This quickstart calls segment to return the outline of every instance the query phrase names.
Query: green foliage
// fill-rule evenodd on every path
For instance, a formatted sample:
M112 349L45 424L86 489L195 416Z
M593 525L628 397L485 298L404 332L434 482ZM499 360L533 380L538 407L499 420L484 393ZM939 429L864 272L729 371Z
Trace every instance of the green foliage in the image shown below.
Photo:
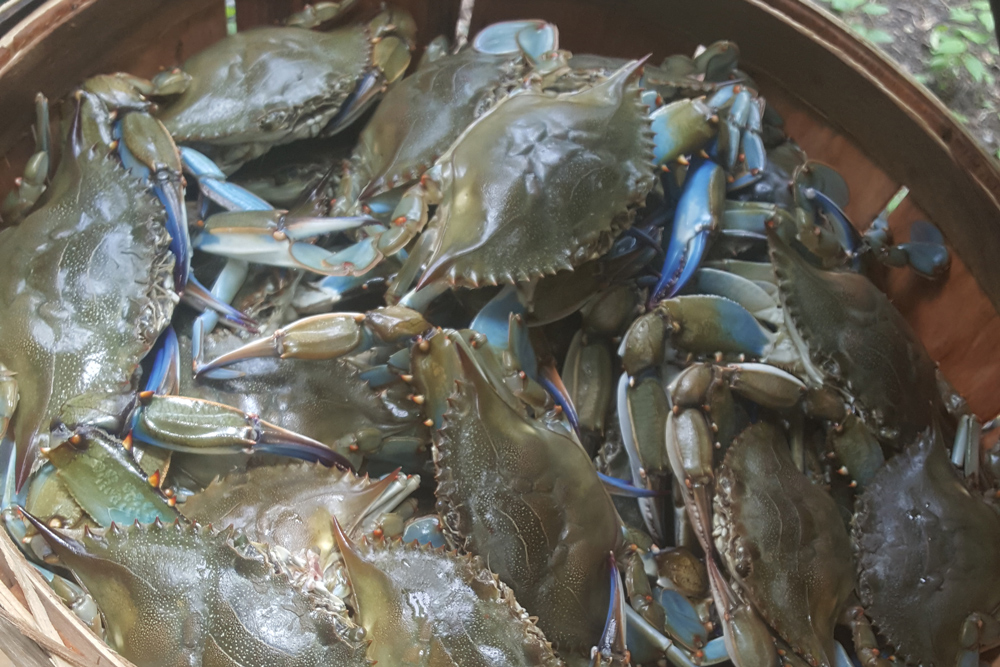
M969 9L954 6L950 11L951 22L939 24L930 32L928 45L931 53L928 65L932 72L941 77L956 79L963 68L977 84L994 86L995 79L977 48L987 45L992 39L991 34L967 26L981 23L980 17Z

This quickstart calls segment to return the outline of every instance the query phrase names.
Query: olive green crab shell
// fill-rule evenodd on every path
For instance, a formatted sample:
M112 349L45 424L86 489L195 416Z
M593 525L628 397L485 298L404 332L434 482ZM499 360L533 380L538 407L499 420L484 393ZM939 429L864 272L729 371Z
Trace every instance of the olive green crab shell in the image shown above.
M368 667L362 633L344 614L325 606L324 599L296 588L240 535L231 530L217 532L210 527L182 523L115 526L99 533L86 531L80 542L29 518L59 557L96 600L105 622L109 644L133 663L155 667L193 664L232 667L243 665L272 665L276 667L323 667L333 665Z
M934 364L907 322L884 294L866 276L846 271L825 271L810 265L799 252L789 246L774 233L769 238L770 253L786 323L806 365L805 372L815 383L832 385L855 399L853 404L862 418L883 443L895 447L895 443L913 441L916 435L930 426L934 418L943 415L943 406L937 384Z
M834 500L799 471L792 460L784 433L768 422L760 422L745 429L733 443L717 476L714 518L716 545L736 581L770 627L811 664L828 667L834 662L834 628L854 588L850 540Z
M326 561L334 547L332 520L335 516L350 533L355 533L363 521L376 511L391 511L392 507L379 508L379 501L397 479L397 475L386 475L381 481L357 476L351 472L307 462L296 462L291 464L260 466L241 472L236 472L214 481L203 491L189 498L181 507L185 516L201 523L232 526L254 541L278 545L293 553L312 549L318 553L321 563ZM407 494L398 494L397 502L401 502ZM412 492L416 482L407 490Z
M604 253L620 230L630 225L635 207L641 204L654 185L652 139L647 107L640 101L641 62L636 60L601 83L577 92L552 95L533 88L519 89L482 116L460 136L430 174L440 181L441 202L425 233L435 237L419 287L439 279L473 289L483 284L513 283L575 267Z
M488 365L478 360L478 352L457 332L441 332L411 350L414 373L419 386L431 381L451 388L441 428L434 435L438 507L447 536L452 544L482 557L518 598L559 651L588 652L602 634L610 597L608 552L619 552L623 542L618 515L588 456L572 432L549 412L534 418L506 384L493 380Z
M355 545L339 529L339 523L334 529L355 600L358 621L369 639L368 658L387 666L419 664L428 665L555 667L562 664L540 630L515 599L513 592L488 570L481 558L428 547L382 539Z

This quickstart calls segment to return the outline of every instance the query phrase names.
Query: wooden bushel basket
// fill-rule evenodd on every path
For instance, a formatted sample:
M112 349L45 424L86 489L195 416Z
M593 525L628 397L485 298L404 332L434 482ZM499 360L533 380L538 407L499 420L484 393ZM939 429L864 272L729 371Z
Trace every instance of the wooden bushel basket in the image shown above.
M924 217L942 229L953 251L950 273L944 281L927 282L906 269L887 271L883 285L945 373L982 419L1000 413L1000 212L1000 170L939 102L876 50L860 42L832 17L797 0L476 0L472 33L489 23L510 18L544 18L559 26L562 46L572 51L636 57L652 53L654 63L673 53L692 53L698 45L725 38L738 42L742 53L741 65L760 85L762 94L785 116L786 130L812 158L830 164L846 178L852 194L847 214L864 229L903 185L910 193L889 220L897 241L906 240L911 222ZM176 64L226 34L223 0L49 0L0 40L0 178L0 184L11 184L32 152L33 97L39 90L55 101L89 75L122 70L146 77ZM4 531L0 531L0 664L5 651L16 666L126 667L130 666L80 623L22 558ZM394 0L412 13L420 28L421 45L439 34L452 34L460 0ZM274 22L302 7L297 0L236 0L240 29ZM365 0L355 14L373 11L376 1Z

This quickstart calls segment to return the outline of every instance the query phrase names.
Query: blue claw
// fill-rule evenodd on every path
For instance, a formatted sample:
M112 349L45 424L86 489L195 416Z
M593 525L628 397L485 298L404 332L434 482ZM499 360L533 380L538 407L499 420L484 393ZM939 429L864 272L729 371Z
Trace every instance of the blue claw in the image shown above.
M602 484L609 494L620 497L629 498L648 498L666 495L666 492L643 488L635 486L623 480L597 472L598 476Z
M699 265L707 247L709 233L719 227L725 204L726 182L724 171L712 161L706 160L690 174L678 203L670 241L659 281L651 297L651 301L672 297L685 285Z
M362 77L336 114L327 124L321 132L322 136L331 136L339 132L351 124L368 108L374 99L384 91L383 85L386 81L382 72L373 70Z
M950 265L950 255L940 230L932 224L924 220L917 220L910 227L910 241L899 246L907 253L909 263L912 269L924 277L935 278L943 274Z
M524 315L525 310L518 297L516 290L512 285L506 286L480 310L470 324L469 328L484 335L492 346L504 348L508 346L510 331L510 318L512 314Z
M113 135L118 142L118 154L124 168L136 177L149 182L155 195L163 206L166 214L166 228L171 238L170 249L175 258L174 274L175 290L182 293L187 283L190 269L191 245L186 208L184 202L184 190L179 173L171 173L171 170L160 170L155 176L146 164L137 159L129 149L122 135L122 120L114 124Z
M155 396L144 392L132 417L131 432L134 439L169 450L208 455L263 452L349 469L354 469L346 458L318 441L282 428L234 408L209 401L173 396Z
M842 209L828 196L814 188L807 188L804 192L805 197L813 203L819 211L826 215L826 217L834 223L834 230L838 240L851 257L856 257L861 244L861 237Z
M472 46L477 52L496 55L515 54L524 49L530 55L539 56L544 53L558 48L558 32L555 26L539 20L516 20L496 23L488 26L482 30L473 38Z
M259 331L258 323L227 303L219 299L206 288L192 275L189 279L188 285L183 297L186 302L200 311L211 310L217 313L228 323L254 334Z
M542 367L538 376L538 381L553 398L562 409L577 436L580 436L579 423L579 418L574 404L555 367L550 364Z
M619 573L616 566L614 554L610 553L609 558L611 585L609 605L605 626L601 636L593 650L591 663L592 667L603 665L625 665L629 664L627 641L626 603Z
M185 147L180 147L181 158L184 169L198 180L200 191L206 198L231 211L269 210L273 208L268 202L241 187L226 181L226 176L212 160L203 154L193 149Z
M180 386L180 350L176 334L172 326L168 325L159 338L154 348L154 357L148 378L145 385L145 390L160 394L177 394Z
M676 591L668 589L659 589L656 595L666 614L666 624L669 634L683 645L693 650L704 645L708 640L706 628L702 623L696 609L683 595Z

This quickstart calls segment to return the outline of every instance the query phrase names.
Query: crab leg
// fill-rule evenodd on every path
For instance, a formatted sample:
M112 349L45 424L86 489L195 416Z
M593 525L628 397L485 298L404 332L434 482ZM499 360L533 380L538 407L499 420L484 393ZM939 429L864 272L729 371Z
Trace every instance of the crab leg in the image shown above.
M15 189L11 191L0 207L0 217L8 224L17 224L35 204L45 191L51 165L50 154L50 133L48 100L39 92L35 97L36 109L36 122L35 129L36 151L29 159L22 176L15 180Z
M431 327L418 312L397 306L380 309L367 314L355 313L340 313L320 315L304 318L274 332L271 336L253 341L235 350L220 356L201 367L198 372L203 373L247 359L265 357L312 359L334 359L370 346L374 337L381 341L392 342L403 340L427 332Z
M124 167L138 177L150 183L151 188L164 207L167 221L167 230L171 238L171 250L175 257L174 281L176 290L188 304L202 311L212 309L223 315L227 321L240 327L252 330L255 323L228 304L217 299L197 281L190 271L191 248L184 194L181 158L166 128L157 120L145 113L126 113L114 126L118 152Z
M320 442L266 422L253 415L225 405L204 400L172 396L156 396L144 391L133 416L131 433L135 439L166 449L204 454L229 454L240 451L272 453L349 469L351 465L345 458Z
M225 175L213 161L193 149L182 147L181 153L184 169L197 178L202 195L228 211L209 217L195 242L195 247L202 251L234 259L293 268L304 268L319 273L336 274L325 265L335 254L305 241L321 236L341 232L377 222L374 218L359 216L332 218L303 217L276 210L267 202L247 190L226 180Z
M608 613L603 632L597 644L591 651L591 667L627 667L630 663L630 657L626 641L627 626L626 611L627 607L619 573L616 566L613 551L609 556L610 566L609 571L611 583Z

